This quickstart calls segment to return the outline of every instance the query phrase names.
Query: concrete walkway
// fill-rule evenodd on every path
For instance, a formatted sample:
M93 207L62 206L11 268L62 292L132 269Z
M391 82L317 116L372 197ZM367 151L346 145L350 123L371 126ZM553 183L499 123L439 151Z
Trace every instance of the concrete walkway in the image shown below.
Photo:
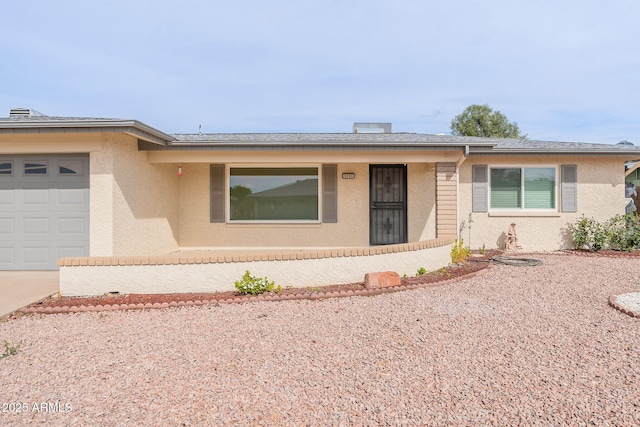
M59 291L59 271L0 271L0 317L4 316L18 309L56 293Z

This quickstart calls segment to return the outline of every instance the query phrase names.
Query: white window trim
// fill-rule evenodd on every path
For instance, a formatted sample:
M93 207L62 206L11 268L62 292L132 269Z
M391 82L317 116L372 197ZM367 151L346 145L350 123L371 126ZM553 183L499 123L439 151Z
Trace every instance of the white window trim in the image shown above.
M560 188L559 175L560 177L560 165L545 164L537 165L527 165L525 166L516 164L512 165L494 164L496 165L488 165L488 212L503 212L501 213L510 212L559 212L558 199ZM551 168L555 170L555 180L554 203L555 208L549 209L533 209L524 207L524 169ZM492 188L491 181L491 173L492 169L521 169L521 208L493 208L491 205Z
M241 164L225 164L225 222L228 224L248 224L252 225L263 224L321 224L322 206L322 164L310 164L306 163L286 164ZM318 172L318 205L317 220L232 220L230 217L231 206L230 205L230 170L233 168L269 168L273 169L298 168L316 168Z

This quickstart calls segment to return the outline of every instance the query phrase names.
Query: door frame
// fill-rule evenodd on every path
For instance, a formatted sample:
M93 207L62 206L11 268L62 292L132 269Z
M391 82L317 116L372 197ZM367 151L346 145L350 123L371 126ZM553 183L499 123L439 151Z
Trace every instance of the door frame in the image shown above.
M405 164L369 164L369 171L369 244L373 246L391 244L408 243L408 198L407 165ZM393 202L401 205L402 212L401 216L402 224L402 228L400 231L400 241L387 243L375 241L374 225L374 211L377 209L375 205L377 201L373 200L374 192L374 185L373 180L374 176L373 169L383 169L385 168L402 169L402 187L401 192L403 200L398 202Z

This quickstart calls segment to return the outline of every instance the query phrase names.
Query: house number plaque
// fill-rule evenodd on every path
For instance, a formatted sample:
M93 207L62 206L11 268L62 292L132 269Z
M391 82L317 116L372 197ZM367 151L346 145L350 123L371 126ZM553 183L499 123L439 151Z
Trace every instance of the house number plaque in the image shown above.
M342 173L342 179L354 179L355 177L355 173Z

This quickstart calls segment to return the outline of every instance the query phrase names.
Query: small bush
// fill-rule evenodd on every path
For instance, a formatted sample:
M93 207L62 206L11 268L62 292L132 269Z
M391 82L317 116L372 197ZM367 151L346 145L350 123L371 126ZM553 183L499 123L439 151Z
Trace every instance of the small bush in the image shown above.
M570 229L575 245L576 249L582 249L587 248L591 251L598 251L605 248L609 239L606 226L592 218L587 218L583 216L574 224L570 224Z
M416 277L419 276L421 276L427 273L428 272L424 267L420 267L417 271L416 273Z
M455 242L452 248L451 253L451 257L452 263L460 263L465 262L470 255L471 251L469 247L465 247L463 239L460 239Z
M262 278L257 277L252 275L247 269L241 280L235 282L235 286L238 291L242 294L249 294L254 295L261 294L265 292L269 292L273 290L275 285L274 281L269 281L266 277Z

